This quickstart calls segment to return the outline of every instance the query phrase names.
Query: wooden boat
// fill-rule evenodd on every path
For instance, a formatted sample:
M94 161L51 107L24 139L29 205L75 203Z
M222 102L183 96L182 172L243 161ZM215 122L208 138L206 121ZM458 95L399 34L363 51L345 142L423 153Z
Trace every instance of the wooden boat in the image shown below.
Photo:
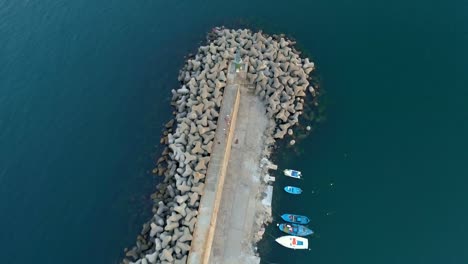
M288 248L295 249L308 249L308 239L303 237L293 236L284 236L277 238L275 241L279 243L281 245Z
M307 224L311 221L310 220L308 217L299 215L289 214L283 214L281 217L283 220L291 223L302 224Z
M286 186L285 185L284 190L287 192L291 194L300 194L302 193L302 189L298 187L290 186Z
M280 223L282 224L277 224L278 228L279 226L279 230L291 235L298 236L306 236L314 234L312 233L314 232L310 229L304 226L296 224L290 223Z
M302 172L294 170L288 169L286 169L283 171L285 176L292 177L292 178L301 179L302 174L300 173Z

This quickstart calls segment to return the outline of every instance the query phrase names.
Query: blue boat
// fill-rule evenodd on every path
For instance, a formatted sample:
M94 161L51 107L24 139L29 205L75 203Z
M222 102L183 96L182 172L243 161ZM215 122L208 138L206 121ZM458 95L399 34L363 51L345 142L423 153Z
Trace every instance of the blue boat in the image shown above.
M299 215L289 214L283 214L281 217L283 220L291 223L302 224L308 224L310 221L308 217Z
M296 224L290 223L280 223L282 224L277 224L278 228L279 226L279 230L291 235L298 236L306 236L314 234L312 233L314 232L310 229L304 226Z
M291 194L300 194L302 193L302 189L298 187L290 186L286 186L285 185L284 190L287 192Z

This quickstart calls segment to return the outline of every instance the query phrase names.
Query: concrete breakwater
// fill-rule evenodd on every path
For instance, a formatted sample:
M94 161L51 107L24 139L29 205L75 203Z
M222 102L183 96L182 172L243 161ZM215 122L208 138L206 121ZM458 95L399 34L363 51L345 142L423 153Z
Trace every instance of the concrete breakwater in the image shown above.
M304 108L306 92L310 91L315 97L316 92L309 82L309 75L314 69L314 64L306 58L302 59L293 46L295 42L278 35L269 36L261 32L254 33L249 30L230 30L216 27L208 36L208 44L200 47L196 55L188 59L178 77L182 87L172 90L172 102L175 117L167 125L161 143L166 146L154 172L165 177L164 181L157 187L157 191L151 196L155 202L153 209L153 216L143 227L135 246L125 252L123 263L186 263L193 247L192 240L198 235L193 232L201 232L196 219L203 217L210 219L218 212L211 210L206 217L207 211L200 208L200 200L205 191L205 180L212 160L218 158L215 150L221 142L214 138L221 128L221 121L226 117L220 111L228 82L229 68L237 51L247 69L245 80L247 88L264 102L265 112L254 112L250 115L266 115L268 122L264 131L264 144L261 156L268 159L275 141L293 133L292 128L297 124ZM208 263L209 257L199 261L192 257L190 263ZM252 235L252 243L258 242L259 237ZM208 243L207 247L211 247L210 240L195 243ZM257 162L261 167L261 158ZM227 144L231 144L232 136ZM228 128L228 133L234 133Z

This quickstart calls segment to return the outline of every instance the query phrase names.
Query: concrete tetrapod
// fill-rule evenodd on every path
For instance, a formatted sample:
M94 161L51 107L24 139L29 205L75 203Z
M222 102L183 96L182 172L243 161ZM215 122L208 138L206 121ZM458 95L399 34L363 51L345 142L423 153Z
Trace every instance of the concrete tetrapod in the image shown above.
M265 104L268 118L271 122L266 131L263 155L268 158L275 140L294 135L293 128L298 122L307 102L298 98L307 98L307 91L314 97L319 93L318 87L309 84L309 74L315 69L315 65L307 58L301 58L294 46L295 42L281 35L270 36L262 32L252 32L248 30L233 30L217 28L208 34L208 43L199 48L197 54L191 55L177 77L180 82L179 88L171 90L172 95L171 104L174 108L174 117L165 127L164 137L160 140L165 146L162 159L157 160L158 168L153 171L163 174L164 180L154 195L153 216L150 221L144 224L137 245L126 252L123 263L185 263L192 248L191 243L198 215L198 206L203 195L207 171L214 146L215 131L218 124L219 112L228 80L228 66L234 58L235 51L239 48L242 60L248 65L247 79L255 93ZM290 144L296 143L293 139Z

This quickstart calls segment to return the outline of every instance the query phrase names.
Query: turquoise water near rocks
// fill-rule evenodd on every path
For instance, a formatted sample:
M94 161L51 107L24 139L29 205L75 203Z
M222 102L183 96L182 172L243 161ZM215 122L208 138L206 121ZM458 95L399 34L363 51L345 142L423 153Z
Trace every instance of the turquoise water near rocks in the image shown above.
M280 234L272 226L259 246L265 263L466 263L468 238L467 170L468 128L467 84L468 4L462 1L323 1L157 1L153 0L100 2L92 1L0 1L0 212L2 263L116 263L122 255L122 248L132 245L144 221L149 217L151 204L149 196L157 179L151 176L152 163L161 149L158 144L163 124L170 118L169 97L186 54L194 52L212 26L222 25L261 28L270 33L285 33L296 38L301 49L313 57L318 66L321 86L326 92L324 99L327 121L318 125L310 136L298 145L299 156L290 149L280 148L276 159L281 169L290 167L302 170L306 178L298 184L306 191L300 199L291 197L276 188L273 209L276 214L292 211L307 214L317 235L310 240L311 251L290 251L275 244L272 237ZM278 176L277 187L294 182Z

